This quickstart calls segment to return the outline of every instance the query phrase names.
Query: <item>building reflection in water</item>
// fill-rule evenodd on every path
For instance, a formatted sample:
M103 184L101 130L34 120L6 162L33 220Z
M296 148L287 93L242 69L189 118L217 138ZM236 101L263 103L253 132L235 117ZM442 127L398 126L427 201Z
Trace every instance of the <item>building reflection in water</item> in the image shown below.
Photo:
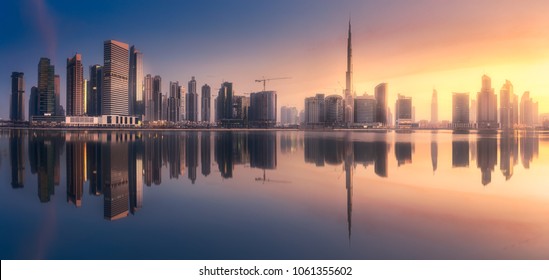
M186 133L186 164L188 175L188 179L194 184L197 178L198 158L199 143L198 136L198 132L192 132Z
M272 170L276 169L277 165L277 154L276 156L277 143L276 132L263 131L265 132L261 132L248 135L247 139L248 143L249 161L251 168L255 168L262 169L263 173L262 177L257 177L256 180L266 182L275 182L282 183L288 182L283 180L267 178L266 170Z
M144 147L143 143L141 133L137 133L135 134L129 134L130 138L128 142L128 156L129 178L129 209L131 214L134 215L137 211L143 207L143 167Z
M514 168L518 163L518 139L517 135L515 131L503 131L500 135L500 169L502 173L506 180L510 180L514 172Z
M128 154L128 134L123 134L113 133L111 134L102 134L101 137L103 137L101 145L102 161L101 165L103 174L103 178L104 206L104 218L108 220L117 220L126 217L129 212L129 177Z
M164 140L167 144L167 149L170 153L167 153L169 170L169 179L175 178L176 180L181 174L182 169L181 165L182 163L180 158L181 156L181 148L184 148L185 142L181 138L179 134L168 134L164 136ZM184 167L183 170L184 172Z
M210 174L211 170L211 133L209 132L201 132L200 139L200 144L201 150L200 148L201 156L201 172L204 177L206 177Z
M453 135L452 148L452 167L468 167L470 163L469 152L469 142L468 138L461 138L461 135Z
M103 196L104 206L104 219L116 220L137 212L143 208L143 185L161 185L162 168L168 168L170 178L180 178L187 167L187 176L192 183L196 183L200 156L201 172L204 177L211 174L212 158L211 149L214 149L213 159L223 179L233 178L235 165L245 165L263 171L261 176L256 177L257 181L276 183L289 183L281 178L269 178L269 171L278 168L277 147L280 142L281 153L290 153L296 150L303 150L305 162L319 166L330 165L341 166L345 175L345 185L347 201L347 222L349 238L351 237L353 202L353 177L357 166L374 166L374 173L381 178L388 177L388 161L390 145L386 134L379 134L372 138L363 138L352 133L329 135L306 132L302 134L286 133L281 134L270 131L248 133L240 132L196 132L174 133L146 132L106 132L100 133L82 132L38 131L10 130L9 140L12 188L23 188L25 177L25 136L28 140L27 150L30 172L37 175L37 191L40 202L49 202L55 191L62 153L65 152L66 168L66 200L79 208L82 204L85 182L88 182L90 196ZM476 155L477 166L481 172L481 183L485 186L491 183L498 156L498 140L500 153L500 169L506 180L510 180L519 161L519 147L521 164L527 169L539 152L539 134L529 131L519 132L503 132L499 135L476 135L476 141L469 142L468 137L452 135L452 167L469 167L471 155ZM412 163L414 148L413 141L396 136L395 145L395 155L398 165ZM431 134L431 163L433 172L437 170L438 153L437 134Z
M37 174L38 180L38 195L40 202L50 202L51 196L55 194L54 186L59 185L60 174L60 157L61 151L64 145L64 138L61 132L32 131L29 135L29 161L32 174Z
M485 136L479 135L476 142L477 148L477 167L480 168L482 176L481 183L485 186L491 183L491 177L495 167L497 163L497 138L494 136Z
M222 178L229 179L227 178L232 178L233 174L232 174L234 166L232 153L233 151L233 132L229 132L225 133L215 133L215 150L214 148L215 156L215 160L218 166L218 169L220 173Z
M23 130L14 130L9 130L9 148L11 171L11 184L12 188L24 188L25 168L24 154L23 137Z
M431 160L433 172L434 174L437 169L438 165L438 148L437 135L436 131L433 131L431 134L431 149L430 147L431 155Z
M68 133L65 135L66 145L66 176L67 202L73 203L76 207L80 207L82 203L83 190L85 178L87 162L86 155L87 151L86 149L87 133L79 132L74 133Z
M395 154L398 165L399 166L412 163L413 146L411 142L395 142Z
M531 163L535 157L537 158L539 151L539 135L534 131L524 131L521 133L520 144L520 148L521 160L522 164L525 169L529 169Z

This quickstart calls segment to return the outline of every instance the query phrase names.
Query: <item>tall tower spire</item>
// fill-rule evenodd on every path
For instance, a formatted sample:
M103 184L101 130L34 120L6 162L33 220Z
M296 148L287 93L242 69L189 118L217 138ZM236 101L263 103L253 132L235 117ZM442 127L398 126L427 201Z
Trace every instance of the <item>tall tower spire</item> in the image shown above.
M347 56L347 61L346 82L346 90L345 95L353 95L352 90L352 44L351 37L352 39L351 28L351 20L349 19L348 35Z
M352 39L351 32L351 19L349 18L348 36L347 55L347 66L346 77L345 100L345 123L348 124L353 123L354 110L354 106L352 82L352 46L351 37Z

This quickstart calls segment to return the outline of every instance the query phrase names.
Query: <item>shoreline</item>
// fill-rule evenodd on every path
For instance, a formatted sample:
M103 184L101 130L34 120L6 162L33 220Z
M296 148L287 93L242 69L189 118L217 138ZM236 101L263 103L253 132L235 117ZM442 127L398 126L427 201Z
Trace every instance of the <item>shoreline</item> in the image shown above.
M382 128L319 128L315 129L299 128L147 128L125 127L28 127L6 126L0 126L0 130L16 130L39 131L44 131L48 130L55 131L89 131L93 132L112 131L125 131L132 132L136 131L153 132L163 131L176 132L204 132L208 131L215 132L226 132L233 131L237 132L260 131L293 131L316 132L362 132L385 133L389 132L404 133L412 133L417 131L450 132L457 134L487 134L504 133L526 131L531 131L542 132L549 131L549 128L519 128L511 130L497 129L470 129L466 130L462 129L438 128L412 128L408 129Z

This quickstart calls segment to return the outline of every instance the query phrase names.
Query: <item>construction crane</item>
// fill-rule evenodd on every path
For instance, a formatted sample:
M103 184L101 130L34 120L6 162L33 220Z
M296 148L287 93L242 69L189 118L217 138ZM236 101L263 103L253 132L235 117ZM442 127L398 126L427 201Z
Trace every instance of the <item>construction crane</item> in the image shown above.
M266 81L276 80L287 79L291 79L291 77L285 77L271 78L267 78L263 77L263 79L256 79L255 82L262 82L263 84L263 91L267 90L266 89Z

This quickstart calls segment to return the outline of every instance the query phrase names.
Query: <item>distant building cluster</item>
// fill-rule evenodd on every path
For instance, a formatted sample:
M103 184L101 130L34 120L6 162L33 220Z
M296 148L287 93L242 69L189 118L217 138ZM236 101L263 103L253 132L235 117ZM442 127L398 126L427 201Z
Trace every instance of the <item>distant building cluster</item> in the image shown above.
M69 126L79 125L94 126L106 125L121 126L164 125L168 124L177 125L183 123L187 124L210 125L212 121L211 116L211 102L214 101L215 123L225 127L274 127L277 122L277 91L263 91L252 93L247 96L236 96L231 82L223 82L216 98L212 101L211 88L208 84L204 84L199 92L195 76L191 77L186 90L178 81L170 81L168 91L162 91L162 78L158 75L144 74L143 65L143 54L133 46L113 40L106 40L104 44L104 65L90 65L88 79L84 79L84 69L81 53L67 59L66 71L66 107L60 106L60 78L49 58L41 58L38 65L38 84L32 87L28 103L28 119L32 125L61 124ZM25 88L24 73L13 72L10 111L10 121L15 122L25 122Z

